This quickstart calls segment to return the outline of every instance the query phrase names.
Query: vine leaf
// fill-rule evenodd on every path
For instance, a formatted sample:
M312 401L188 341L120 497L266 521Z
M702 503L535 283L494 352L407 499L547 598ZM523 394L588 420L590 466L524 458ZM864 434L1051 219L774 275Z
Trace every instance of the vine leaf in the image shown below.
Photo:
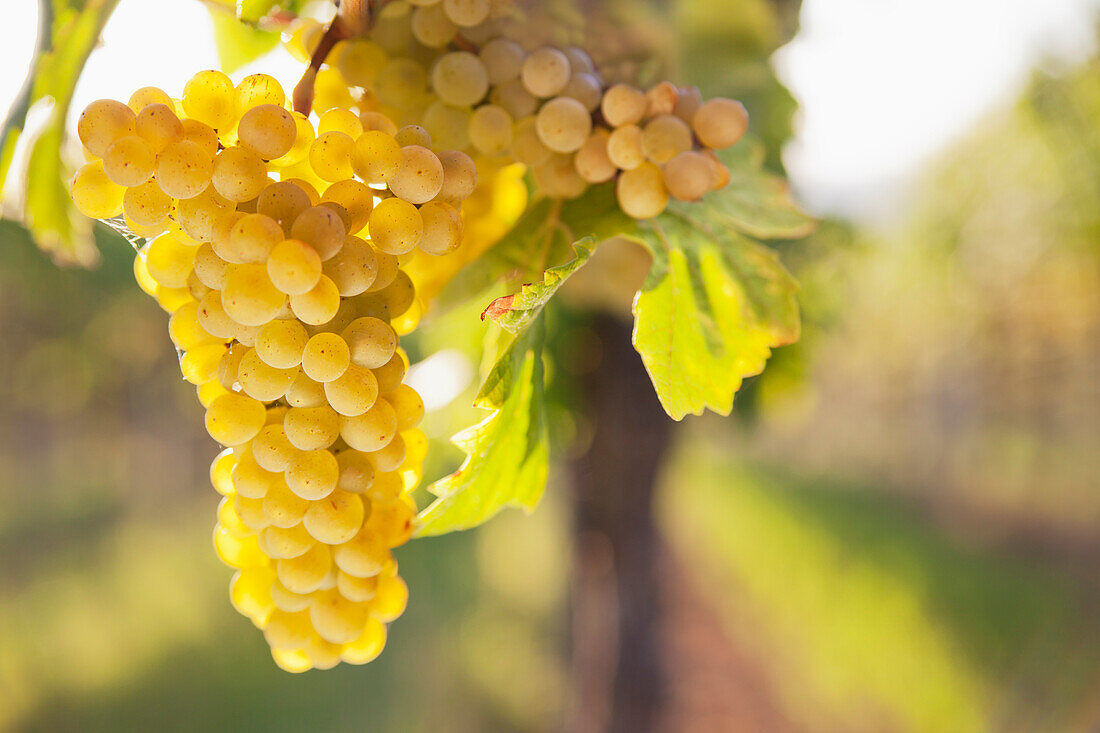
M281 35L276 31L264 30L239 20L231 14L211 9L210 13L213 23L215 45L220 63L225 72L231 73L266 54L278 45Z
M722 152L719 157L726 164L731 176L729 184L721 191L706 198L713 214L746 235L759 239L796 239L809 235L816 227L816 221L802 212L792 198L789 185L785 179L762 170L763 150L759 145L740 145Z
M541 282L527 285L496 307L487 309L486 314L512 337L481 385L475 406L494 411L481 422L459 433L451 440L468 455L459 470L435 483L429 489L438 498L420 514L418 536L430 536L473 527L482 523L509 506L533 510L544 492L549 472L548 428L546 422L543 356L545 325L539 317L545 305L568 277L588 261L595 240L588 239L574 245L575 257L567 263L547 270Z
M652 253L655 261L645 285L635 298L633 344L641 356L665 412L678 421L688 414L702 414L706 408L727 416L744 377L761 373L773 348L794 342L799 336L797 285L783 267L774 252L726 227L722 228L722 213L704 208L700 213L710 220L692 218L679 206L638 229L638 237Z
M37 244L63 260L87 263L95 259L96 252L91 235L91 221L77 213L67 191L67 172L61 154L66 128L66 119L76 84L82 70L118 0L53 0L41 6L44 14L43 28L49 39L40 45L28 78L32 79L4 126L2 148L4 177L8 176L10 161L25 124L28 110L37 103L50 104L45 123L30 142L25 185L24 219Z

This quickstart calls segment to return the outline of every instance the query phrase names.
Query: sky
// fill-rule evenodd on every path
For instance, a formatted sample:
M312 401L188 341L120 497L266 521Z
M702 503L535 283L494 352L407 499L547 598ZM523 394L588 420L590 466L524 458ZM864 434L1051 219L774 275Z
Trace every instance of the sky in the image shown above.
M931 160L993 109L1010 103L1026 82L1031 69L1038 63L1065 63L1085 57L1092 49L1100 0L804 0L800 35L774 57L775 67L801 104L795 138L783 153L796 192L812 212L838 214L869 222L882 222L904 208L905 194ZM198 0L122 0L105 31L103 47L94 52L76 92L72 115L97 97L126 99L134 88L154 84L177 96L193 71L218 66L207 10ZM38 3L20 0L4 10L8 31L0 48L0 67L10 71L0 77L0 107L6 108L17 93L33 49ZM233 75L237 78L260 69L279 78L289 90L297 80L301 65L281 51Z

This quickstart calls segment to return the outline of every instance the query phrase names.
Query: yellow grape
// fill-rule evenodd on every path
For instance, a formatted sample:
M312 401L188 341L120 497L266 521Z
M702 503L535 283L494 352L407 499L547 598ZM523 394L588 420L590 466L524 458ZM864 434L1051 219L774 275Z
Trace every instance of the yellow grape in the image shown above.
M660 169L652 163L647 162L632 170L624 171L619 177L616 190L619 203L624 212L637 219L650 219L663 212L669 201L669 195L664 183Z
M181 101L183 109L187 116L200 121L215 129L220 129L230 127L235 118L235 93L233 85L229 77L219 71L210 70L197 73L186 83Z
M649 121L643 129L642 145L647 158L654 163L662 166L678 154L692 149L693 141L691 128L684 121L672 114L663 114Z
M351 363L342 375L333 380L326 382L324 386L326 397L333 410L346 417L362 415L373 405L378 395L377 381L370 369Z
M336 458L329 450L307 450L294 457L286 469L285 478L291 490L300 497L312 501L320 500L327 496L336 488L339 472L339 466Z
M285 93L277 80L267 74L254 74L246 77L237 85L234 91L237 113L240 114L261 105L268 105L282 108L286 101Z
M282 368L273 367L265 363L259 356L255 350L250 350L242 359L238 367L238 379L244 393L263 402L271 402L282 397L298 373L298 367Z
M704 146L714 149L722 149L732 146L743 137L748 127L748 113L740 102L723 98L714 98L702 104L695 113L691 123L696 135Z
M166 194L176 199L186 199L197 195L208 187L214 168L213 160L207 152L197 144L186 138L168 145L157 157L155 172L157 183Z
M310 147L309 158L310 165L318 177L326 181L333 182L352 177L353 173L351 159L354 142L353 137L343 132L332 131L320 133Z
M290 296L290 307L295 316L305 323L311 325L322 325L330 321L336 314L340 305L340 294L334 282L326 276L322 274L314 288L303 294Z
M536 120L536 127L541 140L551 150L561 153L569 153L578 150L587 140L592 128L591 116L583 104L575 99L563 96L550 100L539 111Z
M293 407L288 410L284 422L284 427L288 440L297 448L304 451L312 451L328 448L339 437L341 418L333 409L326 405L315 407Z
M433 201L421 206L419 211L424 224L424 232L418 243L419 248L432 255L444 255L456 249L461 244L463 229L463 223L459 211L448 203Z
M316 334L310 338L305 347L302 356L302 370L312 380L322 383L331 381L341 376L347 369L351 361L351 355L349 347L344 338L334 333L323 332Z
M241 146L233 146L223 150L215 157L211 181L215 189L222 195L235 202L245 202L256 198L269 183L266 165L262 157L251 149Z
M465 153L458 150L446 150L439 153L438 157L443 168L443 184L436 198L458 205L474 192L477 182L477 169L473 160Z
M605 182L613 178L617 172L617 168L608 155L608 147L609 133L603 129L596 129L574 156L574 167L580 177L587 182L592 184Z
M108 99L103 99L92 102L84 110L77 121L77 133L84 147L96 156L102 157L113 142L122 137L136 134L136 115L128 106L117 101Z
M571 73L570 62L563 52L551 47L542 47L531 53L524 61L521 67L521 78L524 86L533 95L540 98L546 98L554 96L563 90L570 79Z
M286 301L286 295L277 289L271 281L265 266L258 264L231 264L227 269L224 289L222 293L222 304L227 314L236 322L245 326L261 326L276 317L282 309Z
M374 477L374 468L366 453L352 449L348 449L337 454L339 470L338 488L355 493L364 493L371 487Z
M391 134L370 129L357 138L352 150L351 162L355 173L368 183L385 183L395 175L401 163L401 148Z
M601 111L605 120L611 127L615 128L638 123L642 120L646 112L647 104L645 93L627 84L619 83L607 89L601 102Z
M378 259L373 249L361 239L349 235L339 253L323 264L323 271L336 285L341 296L345 298L356 296L364 292L374 283L378 270Z
M343 245L347 232L342 221L335 211L325 206L313 206L300 214L295 220L291 229L291 236L312 246L323 262L335 256Z
M364 504L359 495L337 489L323 499L313 502L309 507L302 521L304 527L314 539L329 545L339 545L353 538L361 527L365 516Z
M171 107L173 103L172 99L162 90L156 87L149 86L140 88L132 93L128 101L128 105L135 114L138 114L147 106L151 104L162 104Z
M138 114L136 120L136 132L147 144L153 154L159 154L170 143L183 138L184 132L184 127L169 104L153 103L145 106Z
M287 369L298 366L301 362L303 353L309 337L304 327L297 320L285 319L283 320L273 320L263 325L257 334L255 347L257 355L267 364L273 367Z
M208 433L220 444L231 447L243 444L252 439L263 427L266 417L266 412L262 403L245 395L230 393L217 398L206 411L205 422Z
M304 553L298 557L278 560L276 564L277 573L279 582L289 591L302 594L310 593L318 589L328 573L332 563L332 553L326 545L318 543L313 545Z
M289 153L297 137L297 126L291 113L282 107L271 104L264 104L253 107L245 112L238 124L238 138L241 146L251 150L265 160L277 159Z
M293 222L300 214L311 206L309 195L295 182L287 180L269 184L258 197L256 205L256 211L275 220L280 226L285 234L289 235Z
M116 216L122 212L126 189L111 180L105 173L103 160L96 160L81 167L70 182L70 194L78 210L86 216L97 219L107 219Z
M377 398L371 408L361 415L344 419L340 435L348 445L357 451L370 452L380 450L393 440L398 431L396 413L386 398Z
M322 202L333 202L342 206L348 215L350 223L347 227L347 232L351 234L361 231L366 225L373 206L374 193L365 183L349 178L344 180L337 181L327 188L321 198Z
M294 239L288 239L277 244L271 251L266 264L268 274L272 282L280 291L289 295L301 295L308 292L316 286L322 274L322 263L315 249L304 242Z
M645 162L645 150L643 144L643 132L636 124L628 124L617 128L610 134L607 144L607 154L612 163L621 170L627 171L635 169Z
M403 255L416 247L424 232L424 223L421 214L413 204L401 198L389 198L381 201L373 210L369 217L369 231L372 244L380 251L394 255Z
M396 172L388 181L389 188L397 197L413 204L426 203L438 194L443 184L443 167L438 157L431 151L421 146L412 145L401 148L401 161Z

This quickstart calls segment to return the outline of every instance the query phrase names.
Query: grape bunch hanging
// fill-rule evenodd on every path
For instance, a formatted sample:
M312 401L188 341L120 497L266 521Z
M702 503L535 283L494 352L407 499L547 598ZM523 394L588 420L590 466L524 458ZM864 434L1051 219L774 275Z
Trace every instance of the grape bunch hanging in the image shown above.
M702 100L697 90L663 83L645 91L623 83L607 85L583 49L551 45L546 24L493 0L399 0L383 5L368 33L342 40L305 74L313 116L296 111L277 80L258 73L235 84L218 70L192 76L178 99L153 86L137 90L126 103L101 99L86 107L76 128L87 160L69 184L74 203L88 217L117 221L147 241L135 260L135 279L167 312L183 375L198 390L208 432L224 449L211 464L211 482L221 495L213 541L219 558L236 570L229 590L234 606L262 630L278 666L293 672L370 662L385 645L387 625L403 613L409 595L391 551L412 537L417 507L410 494L420 480L429 441L417 425L425 411L419 395L403 381L409 365L398 336L410 332L447 278L502 236L523 210L525 170L539 195L570 199L613 179L621 210L638 220L658 216L672 197L691 202L728 183L729 174L712 150L736 144L747 128L745 109L730 99ZM288 39L291 51L313 61L326 28L307 20Z

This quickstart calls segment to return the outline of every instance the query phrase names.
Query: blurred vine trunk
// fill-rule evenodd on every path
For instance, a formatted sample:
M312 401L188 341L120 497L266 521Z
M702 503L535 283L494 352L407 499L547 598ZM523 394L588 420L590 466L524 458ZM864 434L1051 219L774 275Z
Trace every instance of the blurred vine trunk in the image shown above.
M652 510L656 482L668 445L673 423L662 410L638 354L632 349L630 325L612 315L595 315L590 325L600 344L600 362L579 378L593 431L588 451L573 462L575 541L572 598L572 690L564 724L570 733L622 732L641 733L657 730L668 697L661 647L661 607L658 580L659 537Z

